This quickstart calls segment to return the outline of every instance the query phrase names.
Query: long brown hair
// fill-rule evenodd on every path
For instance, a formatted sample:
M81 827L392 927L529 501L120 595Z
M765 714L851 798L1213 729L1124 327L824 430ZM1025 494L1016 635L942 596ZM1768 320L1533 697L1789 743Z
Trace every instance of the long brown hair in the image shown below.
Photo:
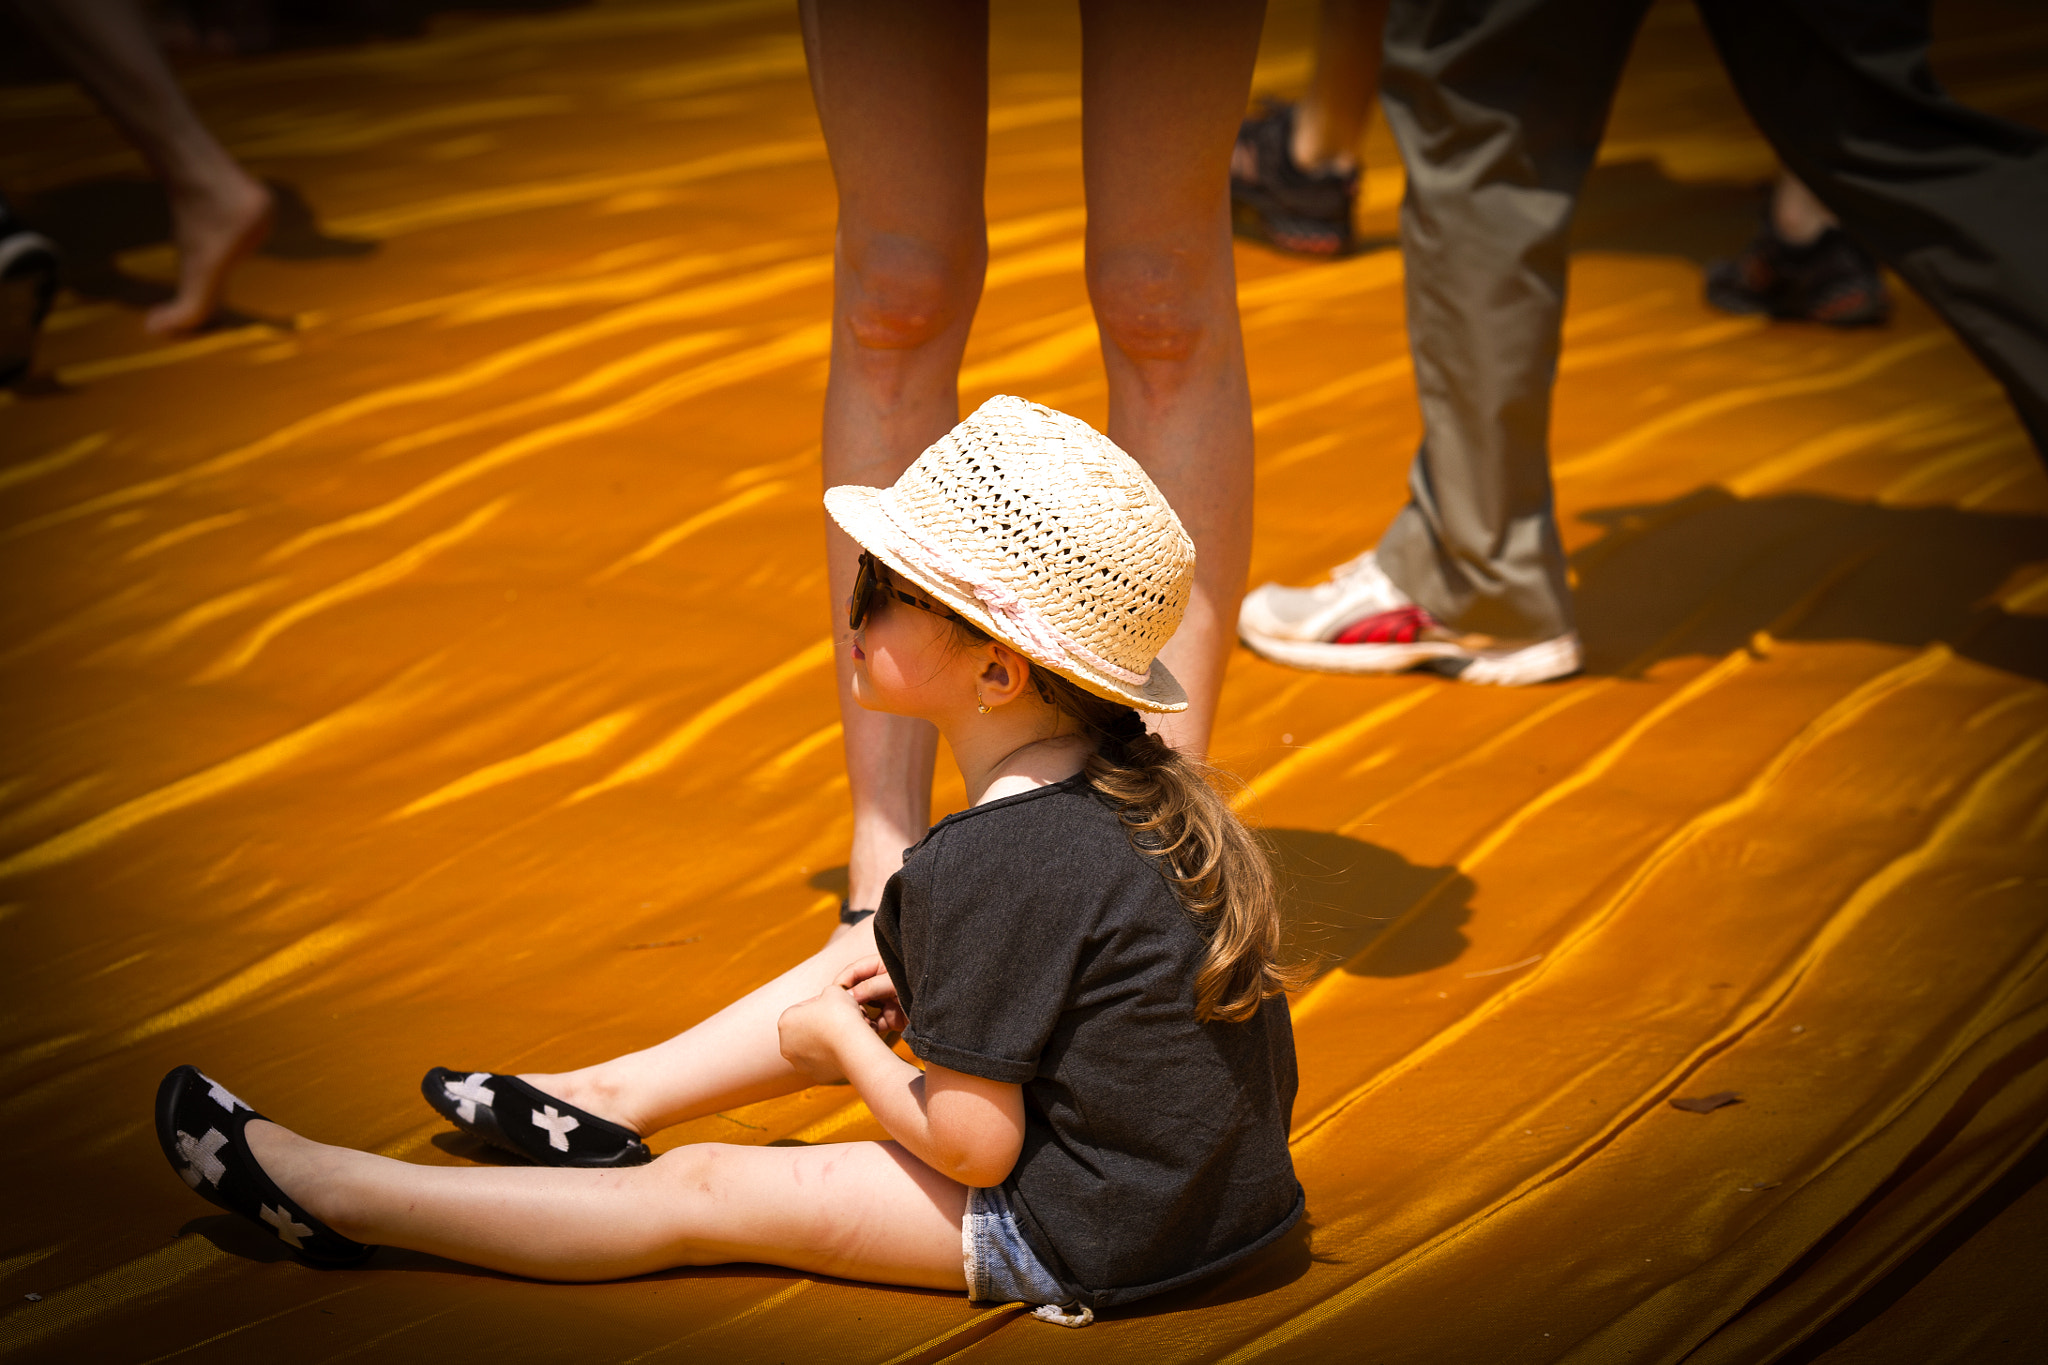
M1148 732L1134 707L1093 694L1052 671L1032 666L1032 680L1038 694L1098 744L1083 768L1092 785L1114 804L1133 846L1155 861L1208 940L1208 951L1195 980L1196 1016L1205 1021L1242 1022L1254 1017L1264 1000L1301 984L1306 969L1280 963L1282 919L1275 875L1265 846L1238 818L1214 785L1211 768ZM955 617L955 628L963 639L981 644L991 637Z

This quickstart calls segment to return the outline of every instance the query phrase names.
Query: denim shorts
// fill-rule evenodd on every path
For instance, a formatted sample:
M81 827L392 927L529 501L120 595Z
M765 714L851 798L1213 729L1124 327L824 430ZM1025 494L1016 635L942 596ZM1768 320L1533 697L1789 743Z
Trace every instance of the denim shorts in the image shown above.
M962 1227L963 1265L971 1301L1033 1304L1033 1317L1068 1327L1084 1327L1093 1321L1092 1309L1072 1301L1052 1274L1036 1256L1021 1233L1004 1191L999 1187L971 1188Z

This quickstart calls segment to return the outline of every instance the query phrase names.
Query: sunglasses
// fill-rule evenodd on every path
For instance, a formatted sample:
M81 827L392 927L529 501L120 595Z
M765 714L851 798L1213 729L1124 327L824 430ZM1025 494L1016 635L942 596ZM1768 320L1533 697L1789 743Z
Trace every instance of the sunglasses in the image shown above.
M955 621L963 620L956 613L940 605L902 590L886 579L886 570L870 552L862 551L859 557L856 577L849 603L849 630L860 630L870 615L878 593L885 593L910 606Z

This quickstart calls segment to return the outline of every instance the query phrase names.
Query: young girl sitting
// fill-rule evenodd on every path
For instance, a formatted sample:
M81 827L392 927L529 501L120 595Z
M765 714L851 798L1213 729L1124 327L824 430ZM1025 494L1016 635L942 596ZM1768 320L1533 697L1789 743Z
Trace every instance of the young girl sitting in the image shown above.
M173 1166L201 1196L271 1227L310 1260L348 1262L385 1243L551 1280L599 1280L683 1265L759 1262L874 1282L967 1290L975 1300L1037 1304L1039 1316L1065 1323L1218 1273L1286 1233L1304 1210L1286 1142L1296 1081L1273 881L1259 847L1192 763L1146 732L1136 711L1173 712L1186 702L1156 653L1181 620L1192 575L1192 544L1137 464L1082 422L1016 398L994 398L924 453L892 488L834 487L828 511L864 549L850 616L859 704L935 723L958 761L970 801L911 849L872 921L825 953L666 1044L579 1072L520 1076L435 1070L426 1095L460 1126L540 1162L543 1168L427 1168L315 1142L268 1121L190 1066L166 1076L157 1101L158 1136ZM668 1123L822 1082L848 1081L895 1141L800 1147L689 1145L650 1160L640 1136ZM902 1060L886 1040L899 1029L924 1070Z

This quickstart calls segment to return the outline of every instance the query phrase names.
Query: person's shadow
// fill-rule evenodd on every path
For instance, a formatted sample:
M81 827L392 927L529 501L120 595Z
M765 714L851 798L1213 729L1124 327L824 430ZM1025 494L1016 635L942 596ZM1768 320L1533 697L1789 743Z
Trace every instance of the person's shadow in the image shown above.
M63 282L82 298L112 302L143 310L168 300L174 292L170 284L129 275L118 263L122 253L171 241L170 209L162 186L154 179L137 175L118 175L63 183L21 198L14 206L23 223L54 241L62 258ZM377 251L376 241L331 235L322 228L313 207L293 184L269 179L275 214L271 235L256 254L280 259L309 260L362 257ZM212 329L263 321L288 328L289 322L257 317L224 306L208 326Z
M1757 230L1768 186L1752 182L1693 182L1672 180L1655 160L1643 159L1596 166L1586 177L1574 216L1570 239L1571 251L1602 251L1677 256L1702 266L1713 259L1733 256Z
M1469 920L1473 882L1453 867L1417 866L1393 851L1340 834L1310 829L1268 828L1259 831L1273 854L1285 922L1284 937L1290 959L1308 962L1318 976L1339 967L1355 975L1382 977L1404 976L1438 968L1456 959L1469 943L1461 928Z
M1966 510L1948 506L1894 507L1805 492L1748 499L1713 486L1664 503L1602 507L1578 514L1606 532L1573 556L1578 616L1590 673L1632 676L1663 659L1687 655L1726 655L1766 631L1780 639L1808 641L1854 639L1918 648L1940 642L1966 658L2022 676L2048 681L2048 616L2008 612L1996 598L2028 568L2048 561L2048 516Z
M1473 883L1454 868L1418 866L1389 850L1342 835L1311 829L1265 828L1257 831L1272 855L1284 920L1285 950L1290 960L1310 962L1318 976L1340 965L1360 975L1399 976L1432 969L1454 960L1468 943L1460 928L1468 919ZM847 870L841 865L816 872L807 881L812 888L844 896Z

